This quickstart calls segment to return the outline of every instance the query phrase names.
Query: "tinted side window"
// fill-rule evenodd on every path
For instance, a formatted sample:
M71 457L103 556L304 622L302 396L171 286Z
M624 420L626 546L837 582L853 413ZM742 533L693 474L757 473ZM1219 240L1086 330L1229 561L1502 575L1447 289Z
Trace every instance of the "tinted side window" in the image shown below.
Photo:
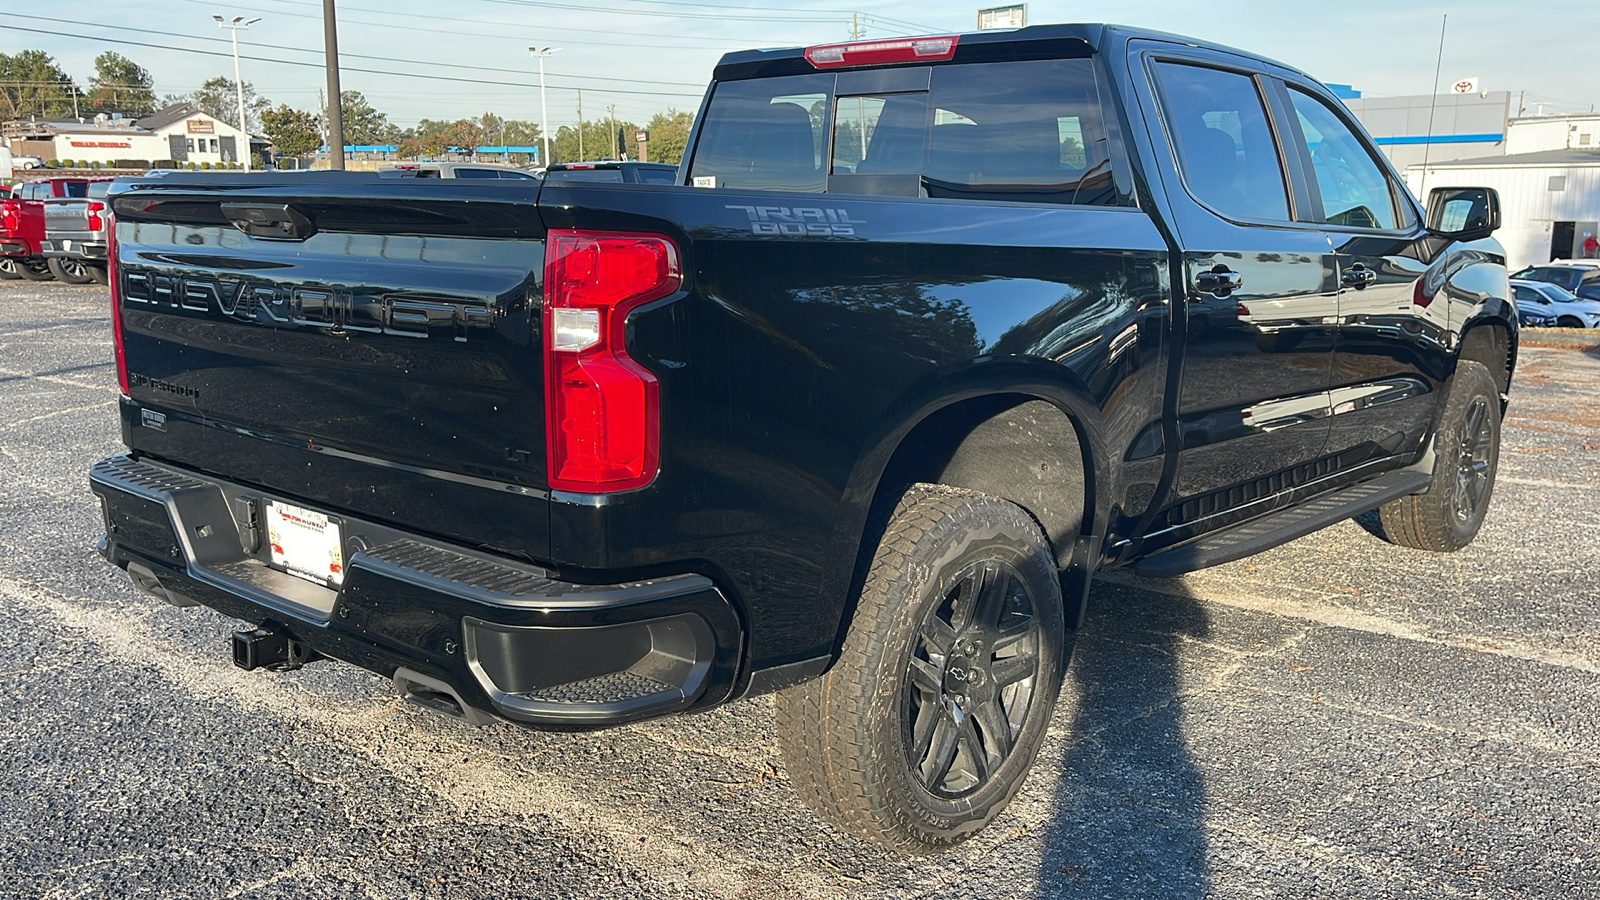
M714 177L718 188L823 191L825 187L824 142L827 129L829 97L835 77L830 73L813 74L718 83L708 107L706 122L695 152L691 173L693 178Z
M675 184L677 177L677 172L673 170L646 168L636 170L638 182L650 184Z
M617 169L568 169L547 171L546 181L623 182L622 172Z
M1180 63L1158 63L1156 67L1170 136L1176 148L1179 166L1191 195L1216 211L1231 217L1250 219L1288 220L1288 208L1284 177L1264 108L1253 79L1248 75Z
M1396 219L1388 180L1361 141L1335 113L1314 97L1292 87L1289 93L1296 116L1295 126L1315 173L1313 205L1320 204L1315 220L1342 226L1388 229L1396 228ZM1470 207L1458 212L1463 223ZM1447 222L1452 211L1447 208Z
M535 176L526 172L514 171L500 170L497 176L501 179L508 180L534 180Z
M1513 285L1514 299L1519 302L1541 302L1542 299L1538 293L1531 289L1526 287Z
M454 172L454 176L459 179L473 178L478 179L496 179L500 177L498 170L465 168L457 168Z

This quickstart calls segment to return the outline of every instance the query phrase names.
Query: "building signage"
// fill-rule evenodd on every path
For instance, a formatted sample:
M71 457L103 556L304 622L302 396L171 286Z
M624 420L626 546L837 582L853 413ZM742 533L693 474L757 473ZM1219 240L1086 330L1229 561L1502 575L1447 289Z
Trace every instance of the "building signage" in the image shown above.
M201 120L191 119L186 121L187 127L188 134L214 134L214 122L208 120Z
M103 148L126 149L131 148L131 142L117 141L89 141L69 140L70 146L77 148Z
M1473 94L1478 93L1480 89L1478 77L1462 78L1454 83L1451 88L1452 92L1458 94Z
M1007 6L982 9L978 9L978 30L1009 28L1021 28L1026 26L1026 3Z
M646 142L648 139L648 131L644 130L638 130L635 134L635 138L636 142Z

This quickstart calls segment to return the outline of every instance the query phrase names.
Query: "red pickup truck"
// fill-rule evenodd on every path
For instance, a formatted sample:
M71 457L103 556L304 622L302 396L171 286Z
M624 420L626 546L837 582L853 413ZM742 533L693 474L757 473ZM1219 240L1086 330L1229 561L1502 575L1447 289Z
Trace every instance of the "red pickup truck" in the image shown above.
M0 255L8 264L0 275L39 281L50 280L53 276L42 253L45 236L44 200L53 198L87 196L88 178L69 178L57 177L29 180L16 187L9 198L0 200Z

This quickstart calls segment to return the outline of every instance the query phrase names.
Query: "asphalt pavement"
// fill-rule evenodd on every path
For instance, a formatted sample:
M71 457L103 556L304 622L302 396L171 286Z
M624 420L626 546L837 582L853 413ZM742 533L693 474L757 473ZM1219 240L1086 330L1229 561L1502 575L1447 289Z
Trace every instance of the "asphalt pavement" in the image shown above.
M1022 793L995 825L950 855L903 859L822 826L792 796L774 742L770 699L758 697L708 713L583 734L536 733L505 724L476 729L398 702L384 679L342 664L318 663L282 676L234 668L226 639L238 624L206 609L175 609L135 590L93 551L101 528L85 472L120 448L105 289L0 281L0 692L0 897L78 898L941 897L1600 897L1600 350L1525 346L1512 394L1494 506L1477 543L1455 555L1392 548L1351 521L1248 560L1161 582L1112 573L1100 579L1046 748Z

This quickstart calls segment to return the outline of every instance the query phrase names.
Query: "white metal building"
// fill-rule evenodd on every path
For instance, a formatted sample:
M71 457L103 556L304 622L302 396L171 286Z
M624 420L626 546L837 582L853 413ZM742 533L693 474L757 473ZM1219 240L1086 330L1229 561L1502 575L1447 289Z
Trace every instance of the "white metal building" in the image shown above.
M1412 190L1425 199L1428 191L1441 187L1490 187L1499 192L1502 208L1502 229L1495 234L1507 251L1507 265L1513 270L1559 258L1582 257L1582 245L1589 235L1600 235L1600 149L1571 149L1449 161L1407 167L1405 176Z
M190 103L180 103L162 110L137 122L137 126L161 137L167 143L162 154L156 158L195 163L209 162L213 164L244 161L242 155L250 139L246 133L220 120L206 114Z
M1552 150L1573 149L1600 149L1600 114L1588 113L1567 115L1513 118L1508 124L1505 153L1520 154Z

